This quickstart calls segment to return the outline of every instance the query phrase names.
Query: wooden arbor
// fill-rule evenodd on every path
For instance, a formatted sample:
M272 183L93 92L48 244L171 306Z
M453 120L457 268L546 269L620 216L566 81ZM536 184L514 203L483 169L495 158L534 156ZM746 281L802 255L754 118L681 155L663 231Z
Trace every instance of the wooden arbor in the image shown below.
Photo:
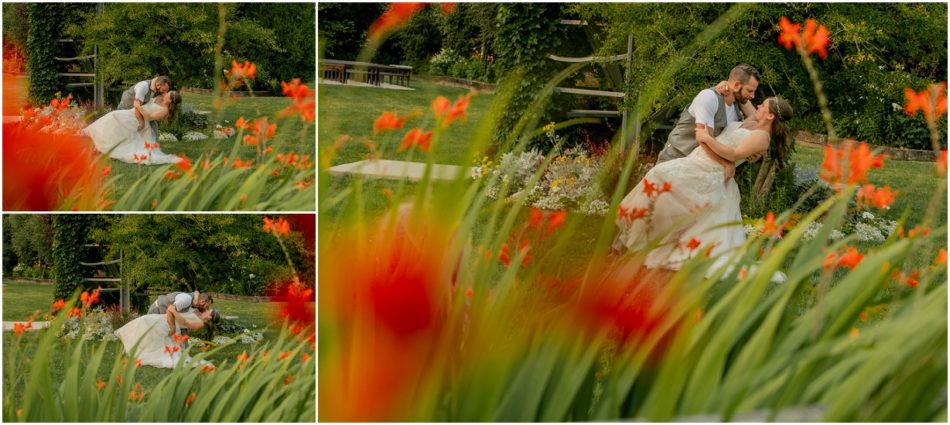
M102 78L98 64L98 46L94 46L94 53L90 55L86 55L70 57L54 57L53 59L66 65L72 62L77 62L81 64L85 61L92 60L92 72L59 72L58 76L74 79L80 79L80 81L74 81L66 84L66 88L87 87L93 87L94 104L98 108L104 106L104 88ZM104 3L96 3L96 16L103 14ZM71 39L58 39L57 41L62 44L75 44L75 41Z
M621 149L625 149L627 141L628 103L625 89L628 76L628 72L623 71L617 63L623 61L629 70L632 54L633 38L632 34L628 36L627 53L610 56L565 57L552 54L547 55L549 59L558 62L571 64L584 63L602 63L607 75L608 85L614 90L600 90L560 87L554 89L555 93L560 93L583 96L595 96L612 98L621 100L621 107L616 110L570 110L567 115L572 118L585 117L614 118L620 117L622 122L621 127ZM558 22L563 25L578 26L583 27L590 45L596 50L598 47L589 29L587 21L563 19Z
M105 260L94 262L80 262L80 265L87 267L92 276L82 279L86 282L98 285L101 292L119 292L119 302L120 308L123 313L128 313L130 310L130 289L128 281L122 278L122 264L124 260L123 251L120 250L118 259L114 260ZM94 248L100 248L99 244L87 244L82 246L87 249ZM104 283L108 287L103 287Z

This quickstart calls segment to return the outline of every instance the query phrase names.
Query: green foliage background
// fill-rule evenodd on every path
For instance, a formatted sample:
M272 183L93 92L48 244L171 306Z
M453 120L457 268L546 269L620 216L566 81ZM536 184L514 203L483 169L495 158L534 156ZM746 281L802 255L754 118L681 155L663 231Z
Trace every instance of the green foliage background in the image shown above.
M118 258L120 249L124 255L122 274L139 292L152 291L200 290L243 295L263 295L269 284L293 277L293 271L288 264L288 257L303 280L312 284L315 274L313 241L306 241L296 228L284 242L287 249L286 255L273 235L262 232L262 215L76 215L63 214L59 215L4 215L4 272L8 273L18 264L30 266L51 264L51 277L56 282L56 298L68 298L76 288L83 287L83 279L93 272L79 265L80 261L93 262L105 259L89 257L100 256L110 259ZM92 254L83 244L98 244L103 247L100 252Z
M78 16L91 7L91 4L51 4L29 3L27 7L27 16L31 24L22 26L15 26L11 29L27 30L26 39L27 71L31 74L30 95L32 101L42 104L46 103L58 92L65 88L65 82L57 75L60 71L60 65L53 58L58 55L61 50L59 39L66 37L61 30L65 25L76 22ZM9 37L14 40L22 38L22 34L16 34ZM7 32L3 35L7 39Z

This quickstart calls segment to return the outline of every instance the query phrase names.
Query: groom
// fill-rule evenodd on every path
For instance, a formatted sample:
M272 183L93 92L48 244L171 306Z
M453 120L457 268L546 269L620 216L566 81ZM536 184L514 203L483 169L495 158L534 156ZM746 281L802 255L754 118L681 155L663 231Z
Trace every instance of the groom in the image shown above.
M727 80L728 88L723 92L717 91L716 87L703 90L696 96L688 107L683 110L677 123L669 135L665 146L658 156L657 163L687 156L698 146L697 137L698 132L706 132L713 137L717 137L729 123L744 120L744 114L751 115L755 110L751 103L761 79L759 71L750 65L740 64L732 69ZM724 165L727 180L735 174L734 164L721 158L704 146L709 155ZM748 159L754 162L758 157Z
M149 307L148 314L165 314L172 311L179 312L186 312L193 308L200 311L203 311L211 307L213 300L209 294L196 291L194 293L178 292L173 292L165 295L159 296L155 302ZM175 325L173 316L168 315L168 324L170 329L169 336L174 335L177 328Z
M165 93L170 90L170 79L166 76L159 76L150 80L140 81L127 90L123 92L121 99L116 109L119 110L132 109L136 106L140 106L148 102L154 97ZM158 141L158 123L153 120L150 124L154 141ZM134 114L139 122L139 130L144 126L144 118L137 112Z

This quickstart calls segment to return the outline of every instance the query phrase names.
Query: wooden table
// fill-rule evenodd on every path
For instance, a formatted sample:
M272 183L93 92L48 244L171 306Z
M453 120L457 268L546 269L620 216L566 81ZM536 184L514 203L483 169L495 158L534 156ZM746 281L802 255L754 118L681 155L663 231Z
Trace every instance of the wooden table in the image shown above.
M359 81L378 86L382 83L384 79L388 79L388 84L395 84L408 87L412 71L412 66L396 65L384 65L372 63L326 59L321 62L322 77L345 84L348 79Z

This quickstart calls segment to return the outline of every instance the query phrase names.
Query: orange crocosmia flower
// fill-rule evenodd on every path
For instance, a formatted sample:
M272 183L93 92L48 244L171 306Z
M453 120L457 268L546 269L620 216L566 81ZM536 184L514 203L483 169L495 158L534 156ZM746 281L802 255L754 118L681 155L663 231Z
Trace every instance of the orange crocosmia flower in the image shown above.
M210 364L207 364L203 366L201 370L202 373L207 373L211 372L215 370L215 368L214 366Z
M548 232L552 231L556 229L562 225L566 219L567 211L562 210L551 212L548 216Z
M863 259L864 255L859 252L853 247L849 247L845 254L838 258L836 265L838 268L843 266L853 270Z
M246 61L242 64L238 63L236 60L232 60L232 67L231 71L230 76L233 80L246 79L254 79L256 75L256 67L252 62Z
M391 3L385 12L369 27L368 36L372 41L379 41L390 32L400 28L406 24L419 10L425 6L425 3Z
M532 207L530 211L530 219L527 227L536 227L540 228L544 217L544 213L542 210ZM624 208L621 206L621 211Z
M82 312L81 308L75 307L74 307L68 312L67 317L77 317L81 316Z
M469 287L468 289L467 287L465 294L466 298L470 299L473 298L474 294L474 292L473 288Z
M247 130L250 129L251 124L250 121L246 121L242 115L241 117L240 117L236 120L235 125L236 128Z
M932 84L922 91L918 93L910 88L905 88L905 97L907 101L904 110L906 114L913 116L920 112L924 115L925 119L933 121L947 112L947 96L946 98L947 82L939 84Z
M509 253L509 249L507 244L503 244L499 252L499 256L498 257L501 262L505 264L505 266L510 266L511 258L510 260Z
M308 353L304 352L301 356L301 363L303 363L307 362L310 358L311 357Z
M930 230L930 229L925 227L919 226L915 226L915 227L911 229L908 233L908 237L913 238L920 235L925 236L929 236Z
M439 7L440 6L443 13L444 14L451 14L455 12L456 7L456 3L439 3Z
M871 201L876 208L880 209L884 209L889 208L894 199L900 192L892 191L888 185L883 188L879 188L872 194Z
M938 254L936 258L935 257L934 264L937 265L942 265L947 264L947 250L943 248L938 252Z
M394 110L382 114L374 121L373 128L374 133L380 133L386 131L394 130L402 128L404 122L412 116L409 115L399 118Z
M165 173L163 178L166 180L174 180L180 177L181 177L181 173L169 170Z
M95 383L96 387L100 390L104 389L106 386L107 385L106 382L100 380Z
M185 403L186 408L189 407L190 407L190 405L196 398L196 394L195 392L191 392L189 396L186 398Z
M247 351L243 351L240 355L237 356L237 359L238 363L242 363L248 360L250 358L249 357L246 352Z
M111 167L109 166L107 166L102 169L102 174L103 176L107 176L111 174Z
M141 359L136 359L135 364L135 366L136 368L141 367L142 363Z
M656 184L652 183L645 178L644 177L642 181L643 183L643 192L649 197L653 197L655 192L657 192L657 188Z
M460 118L464 120L466 117L466 111L470 103L470 99L474 94L474 92L470 92L469 94L461 96L458 98L452 107L448 112L443 123L445 127L455 120Z
M619 205L617 215L619 219L625 219L629 216L630 212L624 207L621 205Z
M789 19L783 16L779 21L779 25L781 32L778 41L785 49L791 49L797 46L801 43L801 24L797 23L791 23Z
M14 330L15 334L22 334L25 330L33 328L32 323L32 321L25 323L14 323Z
M431 149L431 143L432 131L424 132L418 128L413 128L405 135L399 148L399 151L404 151L414 146L418 147L421 150L427 152Z
M691 237L686 246L691 251L695 250L696 249L701 246L701 241L695 238Z
M866 143L863 142L858 144L856 148L849 149L848 154L848 159L850 170L848 184L859 183L867 180L866 173L871 168L883 168L883 157L879 155L874 155L870 148ZM852 147L849 144L848 148Z
M288 375L283 381L284 385L288 385L292 382L293 378L293 376L292 375Z
M761 233L766 236L782 236L781 227L775 223L775 217L774 213L770 211L766 214L765 221L761 230Z
M442 96L438 96L432 103L432 108L435 116L437 120L440 120L447 115L452 106L451 102L446 98Z
M304 84L300 84L300 78L295 78L290 83L282 82L282 94L293 99L293 104L281 112L285 115L291 115L298 112L304 122L313 122L315 118L315 114L316 104L314 91Z
M175 166L185 172L189 172L192 168L192 164L189 158L183 154L179 154L182 159L176 163Z
M52 304L52 309L53 311L57 311L65 307L65 303L63 299L58 299L57 301Z
M813 19L808 19L805 24L805 28L802 37L805 43L807 53L817 53L824 60L827 56L827 47L829 43L829 29L823 24L819 26Z
M240 168L247 168L253 165L253 161L249 160L250 161L243 161L239 159L241 158L238 158L234 160L234 161L231 168L233 169Z
M292 353L288 351L286 352L281 352L278 357L279 360L282 360L288 358L291 354Z
M832 184L836 183L841 180L842 172L840 165L840 160L837 149L830 145L824 145L824 158L820 172L820 176L826 181Z

